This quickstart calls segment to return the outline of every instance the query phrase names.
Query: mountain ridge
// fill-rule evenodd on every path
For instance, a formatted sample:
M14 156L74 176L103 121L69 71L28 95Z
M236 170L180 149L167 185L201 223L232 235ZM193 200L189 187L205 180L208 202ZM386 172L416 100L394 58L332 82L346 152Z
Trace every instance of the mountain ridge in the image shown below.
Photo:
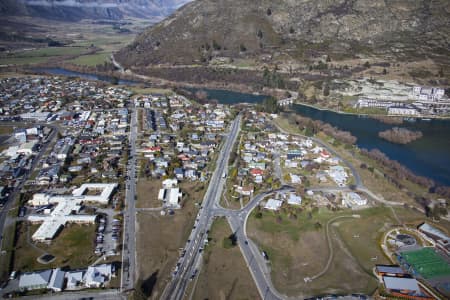
M287 0L275 1L225 0L221 1L205 0L197 0L186 5L165 20L153 26L137 37L135 41L117 54L118 60L127 67L157 64L181 64L206 63L215 57L256 57L261 60L265 55L285 55L295 60L314 55L315 50L326 50L325 52L342 55L356 54L366 52L370 53L387 52L393 55L416 51L419 56L431 52L445 51L449 43L450 13L450 3L445 0L338 0L334 1L322 0Z
M49 19L71 21L78 21L82 19L98 19L119 20L128 17L146 18L153 17L157 17L164 18L178 8L191 0L21 0L17 1L5 0L0 6L0 14L7 15L24 15Z

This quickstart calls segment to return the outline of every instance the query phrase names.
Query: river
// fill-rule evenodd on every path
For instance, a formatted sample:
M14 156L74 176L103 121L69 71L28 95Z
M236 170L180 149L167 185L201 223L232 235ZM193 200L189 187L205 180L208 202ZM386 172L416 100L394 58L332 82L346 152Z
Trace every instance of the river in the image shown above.
M103 81L111 83L114 79L113 77L93 74L73 71L61 68L35 68L32 70L39 72L46 73L59 76L76 77L81 78L88 80L96 80ZM136 81L127 80L119 79L116 84L123 85L134 85L143 84L143 83Z
M405 122L401 125L389 125L367 117L360 117L356 115L341 114L330 111L317 109L303 105L295 104L292 109L300 115L314 119L323 121L346 131L350 131L357 139L358 147L370 150L376 148L385 153L388 157L401 163L417 174L433 179L438 183L450 186L450 120L434 120L428 121L418 120L414 122ZM214 99L223 104L250 103L257 103L263 100L267 96L241 93L232 91L212 89L203 89L208 95L208 99ZM406 145L401 145L388 142L378 137L378 133L396 126L420 131L424 134L422 138ZM63 69L54 68L52 69L38 69L36 70L56 75L75 76L91 80L100 80L107 81L111 78L100 77L96 75L76 72ZM140 84L139 82L124 80L119 80L119 84L128 85ZM185 88L193 92L199 89Z
M450 120L441 120L435 119L428 121L424 121L419 119L413 122L406 121L401 125L389 125L368 117L338 113L330 111L316 109L308 106L295 104L292 109L303 116L317 120L321 120L343 130L351 132L358 139L357 142L358 147L370 150L376 148L382 151L390 158L399 162L409 168L416 174L430 178L441 184L450 186ZM413 130L419 130L423 133L423 137L406 145L394 144L378 137L378 133L396 126L407 128Z

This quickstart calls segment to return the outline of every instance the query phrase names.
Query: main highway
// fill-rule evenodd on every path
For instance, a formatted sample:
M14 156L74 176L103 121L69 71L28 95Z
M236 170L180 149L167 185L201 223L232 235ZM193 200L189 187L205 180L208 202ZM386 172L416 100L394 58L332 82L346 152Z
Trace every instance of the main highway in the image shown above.
M216 168L212 176L193 229L190 236L187 244L185 248L185 255L180 260L176 268L171 281L167 286L162 295L161 299L182 299L190 279L196 270L203 253L203 249L207 235L209 229L215 216L214 210L217 209L226 179L229 157L239 133L241 125L242 115L239 114L233 122L218 157Z
M135 224L136 208L135 204L136 186L136 150L137 128L137 114L135 109L133 107L131 114L129 144L129 157L127 167L126 194L125 196L126 202L126 207L123 216L124 225L122 247L122 261L120 291L126 291L134 288L136 272L136 250L135 246L136 242L135 237Z

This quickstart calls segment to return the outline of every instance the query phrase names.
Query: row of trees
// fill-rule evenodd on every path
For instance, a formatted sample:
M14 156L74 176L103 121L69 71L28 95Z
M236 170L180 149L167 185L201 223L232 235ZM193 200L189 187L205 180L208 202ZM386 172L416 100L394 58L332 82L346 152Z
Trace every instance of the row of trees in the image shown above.
M324 133L345 144L351 145L356 144L357 138L347 131L343 131L327 123L323 122L319 120L313 120L309 118L293 114L289 114L288 118L291 124L293 124L301 128L307 136L312 136L320 132L320 131Z

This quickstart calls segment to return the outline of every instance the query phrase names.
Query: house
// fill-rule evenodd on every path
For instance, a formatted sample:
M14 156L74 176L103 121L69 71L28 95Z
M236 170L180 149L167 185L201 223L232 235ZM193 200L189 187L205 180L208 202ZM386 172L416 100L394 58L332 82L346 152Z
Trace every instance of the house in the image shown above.
M301 151L299 150L289 150L287 154L287 158L288 160L292 160L300 158L303 156Z
M61 292L63 289L64 283L65 273L63 270L62 272L60 268L56 268L58 269L53 269L53 271L49 282L47 288L50 289L55 292Z
M258 176L262 176L264 172L262 172L264 171L258 168L255 168L250 170L250 174L255 177Z
M86 286L90 288L97 288L102 287L110 280L113 275L113 271L112 266L111 264L104 264L102 265L92 266L88 267L88 268L84 276L83 280Z
M268 210L277 211L282 205L282 201L273 199L269 199L265 205L264 208Z
M179 180L183 180L184 178L184 170L181 168L175 168L174 171L174 173L177 179Z
M30 290L42 289L46 289L48 284L49 283L52 272L52 270L45 270L43 271L33 272L29 273L25 273L20 276L19 283L19 288L21 291Z
M242 195L243 196L251 196L253 194L254 190L253 186L236 186L236 192Z
M302 201L302 200L301 196L297 196L296 194L292 193L290 193L287 199L287 203L291 205L301 205Z
M293 184L301 184L302 181L301 180L300 176L299 176L295 174L290 173L290 177L292 185Z
M367 205L367 199L362 198L360 195L354 192L348 192L350 193L345 193L343 194L342 205L351 208L357 206L362 206Z
M83 281L84 271L68 271L67 273L66 271L65 277L67 281L66 288L67 290L71 290L78 289L82 283Z

